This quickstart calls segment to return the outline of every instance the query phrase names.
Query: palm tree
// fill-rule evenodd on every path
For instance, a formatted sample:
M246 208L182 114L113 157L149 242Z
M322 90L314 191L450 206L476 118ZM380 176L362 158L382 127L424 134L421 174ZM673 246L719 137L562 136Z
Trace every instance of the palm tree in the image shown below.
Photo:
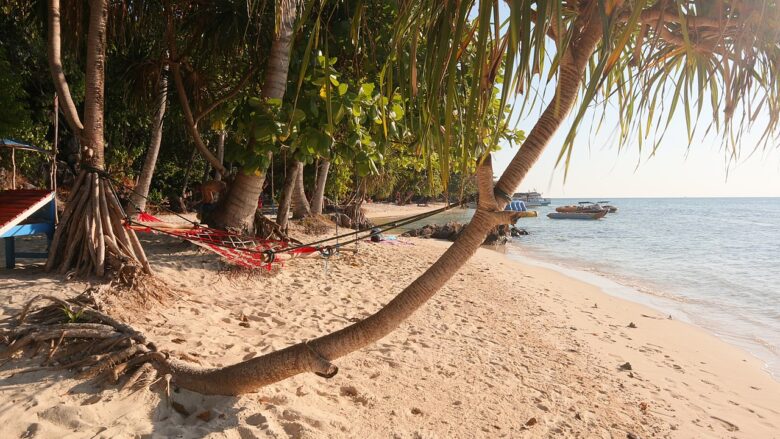
M520 183L572 111L575 116L560 156L562 161L572 145L580 121L599 93L621 110L621 141L626 142L630 135L647 136L647 120L655 121L653 113L673 118L677 101L682 100L688 126L695 127L690 94L694 87L710 92L714 124L729 139L736 139L757 120L751 116L761 109L769 114L764 139L776 134L780 113L780 77L776 71L780 56L776 40L780 32L780 9L776 3L753 0L715 2L708 7L695 0L671 2L581 0L549 2L516 1L511 4L507 30L502 31L496 2L440 2L436 0L402 1L396 24L395 43L399 50L425 36L425 61L416 75L420 83L408 88L410 99L417 99L427 115L428 135L453 133L454 113L460 104L452 101L452 85L468 71L477 79L467 104L471 110L462 122L465 154L480 157L477 172L479 204L471 222L437 262L375 314L335 332L224 368L202 369L160 355L144 354L163 373L169 373L179 386L203 393L234 394L254 391L260 387L306 371L329 377L338 372L332 361L383 338L426 303L478 249L490 228L513 221L516 214L502 211L508 197ZM504 102L509 91L528 90L535 76L551 72L557 77L556 91L501 178L494 185L490 149L495 124L483 116L503 63ZM654 97L670 86L675 90L670 107L657 106ZM461 60L467 46L473 46L468 63ZM395 62L416 64L418 60L399 57ZM749 116L733 122L738 109ZM655 131L666 129L659 124Z
M150 142L138 180L130 199L131 203L128 207L129 214L134 214L140 211L144 211L159 153L162 138L163 126L167 103L168 85L166 73L167 67L160 71L156 93L155 112L152 128L152 133Z
M295 22L297 14L298 0L277 0L276 4L277 12L277 23L276 30L267 62L261 94L264 99L282 100L286 90ZM214 216L215 226L220 227L227 227L252 232L254 228L254 220L258 199L261 195L265 178L265 170L251 173L241 169L235 177L219 210Z
M406 11L399 17L398 30L419 25L429 36L456 33L440 50L430 52L434 72L422 72L423 83L429 90L438 86L447 67L465 39L474 37L482 63L459 67L476 69L484 80L479 86L482 91L493 89L492 67L503 59L507 70L516 72L512 81L505 80L506 88L527 90L549 42L555 45L553 68L558 78L555 93L504 174L494 185L490 156L486 155L478 170L479 204L472 221L451 247L429 269L375 314L333 333L230 366L202 371L173 361L165 365L179 385L204 393L242 394L301 372L314 372L328 377L338 371L330 362L386 336L426 302L477 251L492 226L512 221L513 215L502 211L508 196L520 184L580 98L581 102L561 156L570 148L577 125L600 89L606 98L619 91L630 92L615 98L622 111L632 104L635 112L628 123L640 124L637 114L655 109L652 96L665 87L674 67L678 66L677 87L692 87L691 80L703 66L711 94L726 87L726 97L711 100L716 110L727 110L714 116L725 132L740 133L750 125L749 121L732 126L733 108L767 109L771 115L765 133L775 133L780 112L780 78L775 71L780 55L776 42L780 27L780 12L774 2L746 1L721 4L706 10L696 1L660 2L605 2L589 1L567 2L512 2L509 30L503 37L489 17L498 15L493 2L480 2L472 31L464 31L472 3L428 1L405 2ZM634 74L638 68L639 84L614 81L616 77ZM690 111L692 103L683 97L683 104ZM479 120L467 122L479 130ZM443 106L439 100L429 106ZM757 92L762 99L753 101ZM652 97L640 102L642 96Z
M48 7L49 34L48 38L49 60L52 76L65 117L72 131L82 145L82 170L71 190L66 208L55 233L45 268L49 271L57 266L62 274L73 269L80 274L93 273L102 277L108 267L118 271L134 265L147 273L151 271L140 243L132 230L126 230L122 223L123 211L110 185L101 176L105 166L104 153L104 98L107 20L109 9L107 0L95 0L90 2L86 61L86 87L84 101L84 117L82 123L72 99L62 66L61 55L61 29L59 0L49 0Z

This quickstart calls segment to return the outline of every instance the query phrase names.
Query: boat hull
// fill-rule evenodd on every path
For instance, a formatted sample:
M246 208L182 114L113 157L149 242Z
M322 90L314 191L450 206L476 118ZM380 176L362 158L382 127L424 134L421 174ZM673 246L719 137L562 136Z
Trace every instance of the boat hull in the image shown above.
M602 211L593 213L577 212L554 212L547 215L549 219L566 219L589 220L597 220L604 217L608 213L607 209Z

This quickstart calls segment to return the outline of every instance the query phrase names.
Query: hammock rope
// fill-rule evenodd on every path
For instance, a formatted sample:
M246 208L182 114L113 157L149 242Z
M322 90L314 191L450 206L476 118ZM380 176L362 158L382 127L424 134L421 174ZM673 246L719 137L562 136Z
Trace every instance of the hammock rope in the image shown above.
M289 241L262 239L207 227L189 219L163 206L152 204L175 215L190 224L190 226L166 223L156 217L145 212L133 203L139 212L136 219L131 218L126 212L122 212L125 218L125 227L136 231L159 233L185 240L217 254L233 264L250 269L261 268L272 269L274 264L283 265L285 261L295 257L308 255L319 252L325 259L338 253L339 249L347 245L361 241L370 237L432 216L462 205L462 203L450 203L440 208L377 225L371 230L358 230L334 236L303 244L291 245ZM95 172L107 182L114 196L119 202L119 197L114 186L116 182L106 171L95 168L89 168L90 171ZM131 192L150 202L148 197L130 189ZM335 245L320 245L336 240ZM345 241L339 239L351 236L355 238Z

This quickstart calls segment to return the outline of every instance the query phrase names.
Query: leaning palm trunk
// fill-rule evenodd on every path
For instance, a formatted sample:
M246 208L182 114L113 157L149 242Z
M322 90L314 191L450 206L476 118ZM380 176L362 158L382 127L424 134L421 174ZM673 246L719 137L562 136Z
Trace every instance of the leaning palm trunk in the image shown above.
M517 218L516 213L502 211L508 200L501 198L497 199L495 194L510 193L519 185L532 165L536 162L573 107L588 60L601 36L601 24L596 10L586 22L579 38L573 41L562 57L558 85L555 95L524 143L495 187L492 182L492 168L489 156L478 169L479 205L471 221L458 238L430 268L376 313L358 322L330 334L230 366L210 369L201 369L176 361L159 360L157 366L163 373L170 373L179 386L206 394L239 394L254 391L261 387L303 372L314 372L323 376L331 376L338 371L331 361L375 342L391 332L423 305L473 256L491 229L497 225L512 222Z
M164 69L160 74L158 85L158 93L156 103L156 110L152 128L153 130L150 145L145 157L144 162L138 182L130 198L131 202L128 208L130 215L134 214L140 211L144 211L146 207L146 202L149 192L160 148L163 130L163 122L166 110L167 100L167 80Z
M326 186L327 179L330 166L330 161L326 159L322 159L319 166L317 177L311 203L311 214L316 215L321 215L323 211L325 186Z
M292 195L293 217L295 219L300 219L311 216L311 208L305 194L303 181L304 169L304 164L301 162L296 162L297 172Z
M268 59L266 72L262 89L262 97L268 99L275 99L282 100L287 86L288 73L290 61L290 52L294 33L295 15L298 0L277 0L277 6L281 19L278 25L278 29L272 44ZM237 191L231 188L214 217L217 224L221 227L228 227L250 233L254 231L254 216L265 178L265 172L253 172L253 170L241 169L239 175L242 182L243 189L250 192Z
M110 186L100 175L104 167L104 144L103 133L106 26L108 7L106 0L95 0L90 3L86 66L86 81L83 131L75 110L67 119L75 133L81 132L84 167L71 190L67 204L52 241L46 266L47 271L58 267L60 273L75 272L81 275L94 274L102 277L109 268L118 273L128 267L138 267L149 273L150 269L144 253L133 231L125 229L122 223L124 215L117 199ZM55 82L64 81L59 65L60 17L58 0L49 0L49 29L50 61ZM57 85L58 96L62 102L72 102L66 84Z
M552 137L573 107L587 62L601 36L599 13L595 8L582 27L582 32L574 38L560 60L559 82L555 95L502 177L494 187L491 159L489 155L477 169L479 200L477 210L471 221L458 238L431 267L376 313L338 331L230 366L205 369L182 363L157 352L148 352L155 347L146 343L142 336L93 309L88 309L87 315L97 323L82 325L83 334L96 333L96 338L115 337L129 342L130 347L114 354L92 370L98 374L110 367L114 377L129 364L136 365L146 363L131 377L130 382L137 380L139 374L153 371L153 375L168 373L178 386L202 393L234 395L254 391L261 387L303 372L312 372L325 377L333 376L339 370L330 362L377 341L390 333L428 301L471 257L478 249L491 229L500 224L512 223L519 217L519 213L502 211L508 200L506 194L518 186L533 163L537 161ZM71 305L60 303L54 297L55 309L45 309L36 315L42 319L64 307L69 310ZM54 337L74 337L61 327L59 332L52 332ZM25 345L20 338L18 345L15 340L11 351Z

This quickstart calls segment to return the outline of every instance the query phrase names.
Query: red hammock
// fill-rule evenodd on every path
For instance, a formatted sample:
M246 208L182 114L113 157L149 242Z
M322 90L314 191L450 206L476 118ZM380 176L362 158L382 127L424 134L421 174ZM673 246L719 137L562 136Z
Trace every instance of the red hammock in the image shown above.
M149 214L142 212L137 216L137 222L126 223L126 227L138 231L161 233L186 240L221 256L231 263L247 268L266 268L270 270L274 264L283 265L284 260L295 256L311 254L318 251L317 247L308 246L277 253L289 247L289 242L274 240L266 240L238 235L221 230L196 225L190 226L168 224ZM148 225L144 223L153 223Z

